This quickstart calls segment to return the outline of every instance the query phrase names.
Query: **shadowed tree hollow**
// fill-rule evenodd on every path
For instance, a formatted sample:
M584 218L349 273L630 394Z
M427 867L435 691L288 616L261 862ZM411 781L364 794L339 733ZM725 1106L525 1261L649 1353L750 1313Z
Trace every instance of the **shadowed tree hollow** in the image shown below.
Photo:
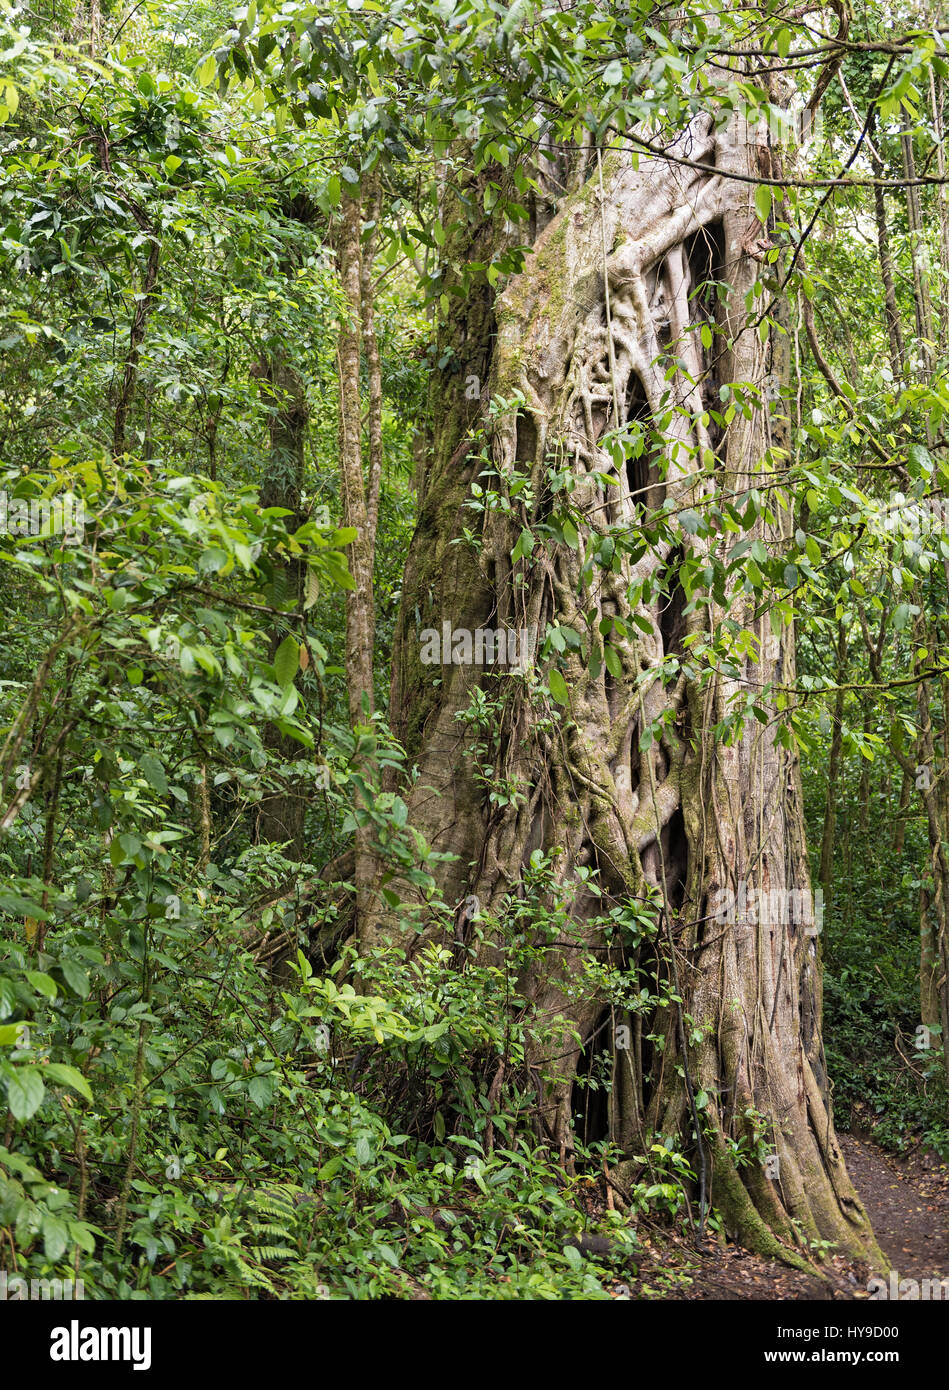
M504 951L476 922L498 920L539 850L568 895L572 937L539 954L520 984L542 1017L563 1019L562 1045L538 1044L532 1063L541 1132L570 1165L576 1135L611 1139L626 1157L614 1170L617 1187L657 1136L690 1153L701 1211L710 1200L743 1245L796 1262L814 1241L831 1241L848 1254L879 1259L867 1218L845 1170L832 1121L822 1043L820 966L803 827L799 768L792 744L777 737L776 692L794 681L793 626L773 623L736 581L726 591L702 576L722 538L697 522L715 502L774 492L787 461L789 432L779 387L786 374L786 341L753 293L771 243L754 206L755 182L776 167L766 127L734 114L724 126L700 115L660 158L581 152L561 180L571 191L550 207L522 268L499 294L466 291L443 329L418 527L408 558L393 664L392 725L419 769L409 802L410 821L445 858L437 870L444 901L458 904L453 958L503 961ZM493 628L536 633L535 659L525 670L421 661L421 631ZM622 1008L592 985L580 962L591 954L633 982L651 968L663 975L667 991L649 1013L635 998ZM603 902L653 903L656 929L647 940L604 932ZM379 912L363 925L363 948L396 936L413 951L443 931ZM752 546L778 547L791 520L763 500L740 538ZM493 229L461 219L456 255L488 263ZM805 904L796 912L718 913L724 894ZM597 1052L612 1084L592 1106L577 1098ZM724 660L702 659L723 629L751 636Z

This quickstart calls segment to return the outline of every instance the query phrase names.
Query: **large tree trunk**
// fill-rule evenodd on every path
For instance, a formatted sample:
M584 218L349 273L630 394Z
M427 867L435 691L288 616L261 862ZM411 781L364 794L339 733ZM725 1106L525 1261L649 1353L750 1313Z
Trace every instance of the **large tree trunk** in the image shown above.
M578 945L547 952L524 986L538 1007L575 1025L580 1041L538 1049L542 1130L570 1162L574 1083L589 1041L611 1017L602 997L582 985L581 954L604 951L633 980L659 962L683 1001L649 1019L612 1013L636 1041L627 1049L615 1046L608 1133L632 1161L657 1134L687 1145L731 1232L749 1247L799 1262L809 1240L829 1240L854 1256L881 1259L843 1163L832 1123L820 1030L820 970L814 921L715 921L719 893L797 890L810 900L798 761L776 742L772 724L751 723L727 745L712 732L752 690L795 679L792 629L777 636L738 590L729 601L727 617L756 634L761 658L741 657L729 675L669 664L725 615L713 599L686 605L678 576L719 542L682 526L680 540L644 547L637 559L618 548L613 566L584 574L585 549L618 525L635 538L647 504L701 511L714 491L745 492L772 471L788 431L764 401L719 427L703 410L720 407L719 383L764 383L782 370L783 350L749 326L745 296L758 277L763 231L752 206L753 184L722 175L766 176L771 167L765 131L736 118L717 132L699 117L671 153L717 167L715 175L668 161L610 154L562 205L496 303L469 293L445 331L432 452L423 481L419 526L408 558L393 674L392 723L418 767L409 818L437 850L456 856L440 866L440 888L450 904L475 894L487 921L499 915L535 849L553 855L564 891L588 868L614 901L658 896L663 908L654 942L620 949L591 924L598 899L582 886L569 890ZM536 673L421 663L421 629L537 628L539 645L551 622L593 633L608 618L620 621L610 640L620 660L598 670L570 646L558 659L569 693L569 709L545 708ZM530 500L484 514L479 547L456 543L477 515L463 506L486 462L466 432L483 418L501 492L516 469L531 474ZM579 546L546 541L529 556L510 558L523 528L534 531L562 504L546 477L552 460L573 477L572 508L584 517ZM497 701L487 731L494 774L522 795L489 805L460 715L479 684ZM626 461L618 487L601 479L615 469L603 433L634 421L663 433L665 444ZM469 384L487 382L494 401L522 396L524 405L487 420ZM757 1126L778 1161L736 1163L736 1145L753 1146ZM759 519L746 537L775 543L780 535ZM486 261L484 226L475 232L468 256ZM726 302L699 287L710 280L728 285Z

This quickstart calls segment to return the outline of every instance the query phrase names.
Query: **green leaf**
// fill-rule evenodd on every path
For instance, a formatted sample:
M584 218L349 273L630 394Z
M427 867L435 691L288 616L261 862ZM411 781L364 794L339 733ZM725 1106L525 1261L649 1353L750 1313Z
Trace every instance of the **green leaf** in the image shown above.
M144 754L139 760L139 765L150 786L162 796L168 794L168 785L162 764L158 758L152 754Z
M33 988L51 1000L56 998L58 991L56 983L49 975L42 971L26 971L26 977Z
M511 554L512 562L516 563L520 558L530 556L534 546L534 537L531 531L527 528L523 528L514 549Z
M86 1078L73 1066L60 1063L48 1063L44 1069L46 1078L70 1087L91 1102L93 1098L92 1091Z
M566 683L560 671L555 668L550 671L548 683L552 698L560 705L565 706L570 702Z
M30 917L39 921L48 921L50 914L42 909L39 903L31 899L27 899L12 891L0 890L0 911L15 916Z
M65 1252L69 1239L69 1231L65 1222L53 1214L48 1212L43 1214L41 1226L44 1242L44 1251L46 1258L54 1262L59 1260Z
M754 198L755 207L761 222L766 224L771 213L773 202L772 190L770 186L762 184L756 188Z
M281 687L285 688L291 685L299 669L300 657L299 645L292 636L288 635L279 646L274 656L274 668L277 680Z
M82 998L86 998L90 991L90 984L88 974L74 959L68 957L60 961L60 968L67 983L74 992Z
M12 1076L7 1078L7 1104L15 1119L25 1121L32 1117L41 1104L45 1094L45 1088L39 1068L34 1066L21 1066L15 1068Z
M123 833L115 839L110 847L110 857L113 863L117 866L127 860L134 860L142 851L142 841L132 833Z
M71 1239L83 1250L89 1254L93 1254L96 1248L95 1231L99 1228L94 1228L83 1222L71 1221L69 1225Z
M927 477L932 474L934 465L931 456L926 448L918 444L912 444L908 451L908 457L914 468Z
M252 1103L259 1109L264 1109L273 1099L273 1086L272 1079L268 1076L255 1076L249 1081L248 1092Z

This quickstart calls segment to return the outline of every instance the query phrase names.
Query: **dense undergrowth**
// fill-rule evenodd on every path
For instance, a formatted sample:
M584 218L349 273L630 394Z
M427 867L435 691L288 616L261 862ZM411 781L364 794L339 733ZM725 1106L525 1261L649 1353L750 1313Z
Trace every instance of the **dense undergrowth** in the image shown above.
M949 1108L938 1026L925 1031L920 1029L919 888L926 880L928 848L922 827L912 814L903 819L905 842L900 846L896 838L901 819L894 817L891 797L873 797L862 813L858 767L852 767L841 788L839 819L843 829L832 888L825 906L823 942L825 1048L838 1128L868 1134L884 1147L900 1154L916 1149L949 1162ZM810 843L819 846L826 789L822 778L808 777Z
M382 856L425 886L433 851L405 825L405 802L390 792L365 796L370 774L401 757L378 720L351 733L323 718L325 648L309 625L302 634L311 661L300 671L301 642L288 633L274 657L253 616L284 553L303 554L329 593L347 579L335 548L346 536L259 510L249 495L238 508L211 481L60 462L97 511L95 535L67 549L53 539L7 551L30 623L5 641L14 739L16 702L29 689L46 718L20 774L39 769L41 793L20 805L1 852L0 1065L8 1109L0 1150L0 1229L10 1270L30 1278L81 1278L87 1297L608 1297L605 1281L636 1255L635 1224L607 1208L600 1173L605 1151L578 1153L572 1175L536 1138L536 1085L525 1062L528 1029L558 1030L558 1020L538 1020L517 992L517 973L532 951L570 930L569 893L552 909L550 867L539 860L503 919L481 925L507 953L507 968L449 968L446 948L354 961L344 939L350 891L251 839L255 810L265 793L301 777L315 788L314 838L367 816ZM627 1215L677 1216L684 1206L685 1160L657 1145L628 1197ZM66 680L60 689L24 663L53 630ZM275 720L297 740L301 757L287 764L264 751L264 725ZM649 914L614 910L606 925L622 935L651 930ZM598 1263L588 1260L575 1241L586 1228L611 1234ZM208 800L230 832L213 840L200 829ZM431 899L427 911L451 924L450 908ZM55 860L35 849L54 842Z

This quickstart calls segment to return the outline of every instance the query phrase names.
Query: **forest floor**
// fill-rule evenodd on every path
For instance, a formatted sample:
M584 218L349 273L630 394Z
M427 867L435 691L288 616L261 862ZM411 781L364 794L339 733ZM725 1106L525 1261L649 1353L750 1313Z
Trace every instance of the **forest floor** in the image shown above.
M839 1139L852 1180L868 1211L879 1244L898 1280L949 1279L949 1166L928 1155L913 1154L903 1159L886 1152L869 1139L841 1133ZM866 1300L869 1271L832 1256L824 1266L827 1282L731 1246L714 1246L708 1254L699 1255L682 1247L647 1248L636 1279L628 1283L632 1297L684 1300Z

